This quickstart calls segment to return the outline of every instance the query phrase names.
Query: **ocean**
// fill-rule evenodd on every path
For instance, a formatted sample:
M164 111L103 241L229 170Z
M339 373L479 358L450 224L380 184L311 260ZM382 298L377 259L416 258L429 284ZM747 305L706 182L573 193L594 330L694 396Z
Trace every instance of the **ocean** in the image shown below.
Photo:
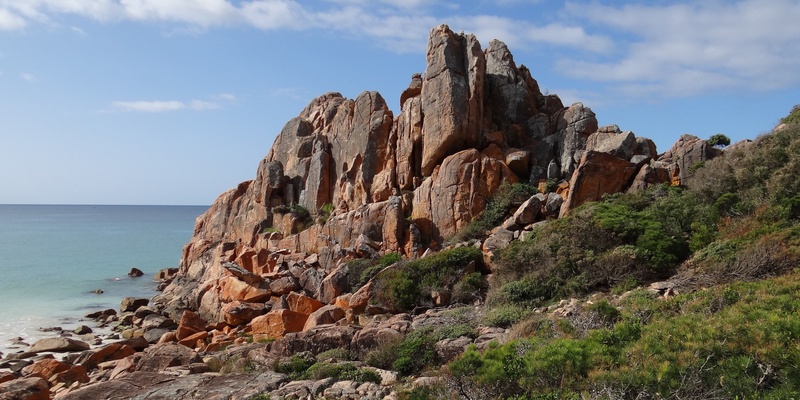
M119 309L121 299L126 296L151 297L156 294L153 277L160 269L177 266L181 257L182 247L190 240L196 218L209 207L202 206L22 205L0 205L0 352L5 352L12 340L20 336L29 344L39 338L54 335L42 332L39 328L60 327L67 329L84 323L94 329L94 321L80 321L90 311L110 308ZM126 275L134 266L146 274L138 278L131 278ZM99 288L103 294L91 293Z

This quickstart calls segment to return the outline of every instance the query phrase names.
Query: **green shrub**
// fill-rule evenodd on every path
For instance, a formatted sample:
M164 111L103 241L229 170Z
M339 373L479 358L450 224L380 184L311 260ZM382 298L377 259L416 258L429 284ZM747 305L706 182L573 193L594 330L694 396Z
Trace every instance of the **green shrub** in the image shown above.
M319 362L308 368L304 376L305 379L321 380L322 379L331 378L335 381L341 381L346 380L365 383L364 382L380 383L381 379L380 375L369 369L357 367L351 363L335 363Z
M302 379L308 369L316 363L316 358L310 353L304 352L293 355L287 359L278 362L274 368L275 372L284 373L294 380Z
M711 136L706 142L710 145L716 147L724 147L730 145L731 142L729 137L723 134L719 133Z
M604 321L608 323L614 323L622 316L619 310L608 302L607 300L603 299L591 305L587 308L589 312L593 313L600 317Z
M376 288L375 301L380 305L399 311L412 309L416 305L429 304L431 291L451 290L457 283L463 279L466 268L470 265L481 266L483 258L482 252L476 248L469 246L443 251L427 257L406 262L395 268L378 275L375 280Z
M800 105L795 105L787 116L781 119L781 122L787 124L791 124L795 123L800 122Z
M528 317L531 313L530 309L517 305L501 305L490 309L487 311L482 320L484 324L494 327L507 328L520 321Z
M486 206L481 214L470 222L467 227L457 234L455 238L456 241L466 241L472 239L479 239L485 237L487 231L503 222L506 216L511 209L512 205L522 203L539 192L535 185L527 183L516 183L510 184L503 182L496 192L487 202Z

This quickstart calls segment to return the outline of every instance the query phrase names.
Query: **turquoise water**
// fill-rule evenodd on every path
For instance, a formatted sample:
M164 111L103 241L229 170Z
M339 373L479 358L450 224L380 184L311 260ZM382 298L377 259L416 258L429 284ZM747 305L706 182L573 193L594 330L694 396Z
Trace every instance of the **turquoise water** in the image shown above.
M11 338L22 337L29 341L41 336L38 327L72 326L84 315L93 309L118 308L122 297L130 296L150 297L155 294L154 274L163 268L176 267L180 259L182 248L190 239L196 218L208 208L204 206L114 206L52 205L0 205L0 347L4 347ZM139 278L130 278L126 275L135 266L146 274ZM90 293L97 289L104 290L102 294Z

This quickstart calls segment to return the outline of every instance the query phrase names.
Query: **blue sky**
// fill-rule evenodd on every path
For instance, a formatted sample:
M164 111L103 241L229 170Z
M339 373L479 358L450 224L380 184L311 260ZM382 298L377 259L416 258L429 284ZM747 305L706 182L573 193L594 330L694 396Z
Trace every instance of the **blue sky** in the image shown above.
M400 94L414 73L424 71L428 30L443 22L454 30L474 33L485 47L494 37L508 43L517 63L528 65L543 91L558 94L567 105L578 100L595 110L601 125L614 124L655 140L662 153L684 132L706 137L722 132L736 141L770 131L800 98L800 0L616 1L477 0L460 2L416 0L338 0L316 1L263 0L0 0L0 203L99 204L210 204L221 192L255 176L256 168L286 121L297 115L312 98L332 90L351 98L366 90L378 90L397 114Z

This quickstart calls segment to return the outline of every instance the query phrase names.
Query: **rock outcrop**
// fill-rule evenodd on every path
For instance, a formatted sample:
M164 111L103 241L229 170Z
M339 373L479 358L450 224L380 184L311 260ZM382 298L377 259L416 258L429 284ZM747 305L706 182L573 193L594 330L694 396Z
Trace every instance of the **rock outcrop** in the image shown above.
M179 270L162 294L154 299L155 308L177 322L186 310L191 310L211 326L220 322L230 327L248 324L259 327L261 337L296 332L334 318L317 316L305 324L314 310L295 311L285 304L288 296L307 296L327 306L343 293L354 292L344 262L354 258L373 258L392 251L411 259L441 247L479 215L502 185L520 182L558 190L531 201L503 228L484 248L495 248L520 237L520 230L544 219L554 218L585 202L597 200L605 193L639 189L671 180L667 166L652 161L657 155L653 142L612 126L599 128L594 112L579 102L566 107L556 95L542 93L527 67L517 65L505 43L494 40L484 51L473 35L457 34L444 25L431 29L424 74L415 74L401 97L401 111L395 116L379 93L365 92L351 100L333 92L318 97L283 127L266 157L260 162L254 178L221 195L196 223L194 235L184 249ZM364 312L365 305L348 312Z

